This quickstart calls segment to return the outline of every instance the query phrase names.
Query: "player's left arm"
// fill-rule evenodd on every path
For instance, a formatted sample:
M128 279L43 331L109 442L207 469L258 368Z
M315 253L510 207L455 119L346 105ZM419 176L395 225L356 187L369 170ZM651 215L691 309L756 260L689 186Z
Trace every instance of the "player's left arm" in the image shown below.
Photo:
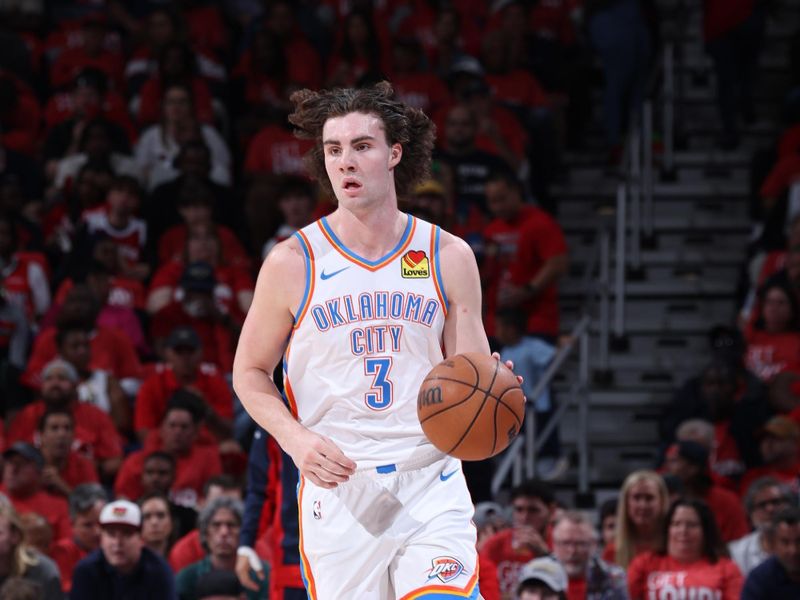
M440 250L440 260L444 290L449 306L444 328L444 355L449 356L466 352L478 352L489 355L489 344L483 325L481 309L482 305L482 297L479 272L474 254L466 242L457 237L442 231Z

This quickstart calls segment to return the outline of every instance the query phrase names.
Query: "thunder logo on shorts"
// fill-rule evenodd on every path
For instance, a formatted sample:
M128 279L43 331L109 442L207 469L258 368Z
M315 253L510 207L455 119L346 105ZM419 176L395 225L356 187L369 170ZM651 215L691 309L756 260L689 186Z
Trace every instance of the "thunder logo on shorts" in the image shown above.
M460 561L452 557L446 556L432 558L432 565L428 572L428 580L437 578L443 583L449 583L461 574L464 569Z

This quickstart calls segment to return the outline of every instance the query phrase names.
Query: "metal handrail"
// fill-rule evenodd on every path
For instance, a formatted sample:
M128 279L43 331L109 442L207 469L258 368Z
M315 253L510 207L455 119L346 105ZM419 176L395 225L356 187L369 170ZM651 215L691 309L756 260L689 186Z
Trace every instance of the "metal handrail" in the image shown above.
M568 402L561 404L545 428L534 442L536 425L535 412L531 408L531 404L546 388L572 352L576 345L580 344L581 361L586 363L578 382L572 388L581 387L588 388L588 338L591 319L588 315L584 315L571 331L568 343L560 348L535 386L530 396L525 419L523 435L517 437L503 456L494 474L491 485L492 496L496 496L510 472L514 469L512 480L516 486L522 479L522 461L520 457L523 449L528 448L524 463L525 477L530 478L535 475L535 455L549 435L557 425L576 394L570 394ZM582 457L579 448L579 490L583 492L588 491L588 446L584 449ZM579 419L579 439L586 438L587 431L580 431L580 417ZM588 410L588 394L582 394L582 401L587 404L584 410ZM581 465L585 465L585 480L581 480ZM584 426L588 425L588 419Z

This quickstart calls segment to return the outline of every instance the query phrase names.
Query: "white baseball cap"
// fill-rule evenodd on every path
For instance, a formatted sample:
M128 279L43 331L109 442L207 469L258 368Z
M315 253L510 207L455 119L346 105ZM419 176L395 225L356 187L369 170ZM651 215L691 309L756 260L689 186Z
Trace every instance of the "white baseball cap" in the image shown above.
M568 577L562 565L553 556L545 556L533 560L525 564L520 571L518 575L518 581L520 585L526 581L535 580L543 582L555 592L566 592L568 585Z
M106 504L100 513L99 522L101 526L108 525L126 525L137 528L141 527L141 511L137 505L127 500L119 500Z

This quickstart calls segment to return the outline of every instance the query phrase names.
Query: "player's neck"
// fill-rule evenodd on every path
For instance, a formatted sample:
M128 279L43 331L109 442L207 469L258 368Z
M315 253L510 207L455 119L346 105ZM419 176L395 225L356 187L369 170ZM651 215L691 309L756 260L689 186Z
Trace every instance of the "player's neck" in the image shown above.
M396 246L407 226L407 216L398 210L396 206L387 206L379 210L355 211L351 209L341 207L328 217L328 223L345 246L352 251L369 260L375 260L385 255Z

